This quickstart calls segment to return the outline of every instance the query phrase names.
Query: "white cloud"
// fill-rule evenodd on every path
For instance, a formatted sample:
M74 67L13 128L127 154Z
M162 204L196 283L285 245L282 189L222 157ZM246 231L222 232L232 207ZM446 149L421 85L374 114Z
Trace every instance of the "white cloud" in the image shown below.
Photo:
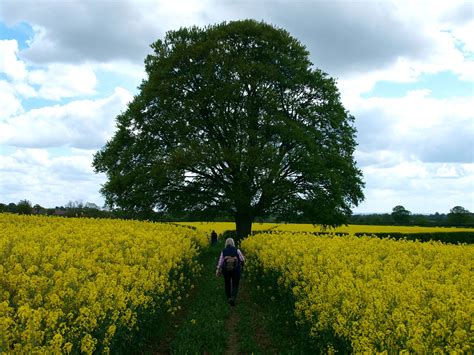
M391 67L381 69L377 68L367 71L360 72L356 71L349 73L342 78L338 80L338 87L344 102L349 107L353 107L358 105L360 101L360 95L371 91L377 82L382 81L388 81L396 83L415 83L422 72L411 62L404 58L399 57Z
M0 74L3 73L7 75L10 79L15 80L23 80L26 76L26 68L24 63L17 58L17 53L19 52L17 40L0 40Z
M460 42L462 46L462 50L469 53L474 53L474 39L472 35L474 32L474 21L457 26L454 26L452 30L452 34L455 39Z
M474 101L472 97L437 99L430 97L428 91L413 91L403 97L391 98L376 97L366 99L358 98L357 103L353 103L355 108L352 113L355 115L358 132L359 151L367 154L361 157L363 162L368 159L367 155L371 152L377 155L377 151L385 151L396 152L406 157L413 156L422 161L431 162L470 162L474 161L472 145L474 138Z
M16 23L25 21L34 25L35 36L30 42L30 46L22 55L36 64L43 63L59 62L80 63L85 61L106 62L117 60L126 60L142 63L146 55L151 51L148 45L164 35L165 31L182 26L196 24L207 1L191 0L171 2L165 0L148 2L124 1L114 1L72 0L64 2L32 2L25 6L23 2L5 0L0 3L0 11L5 20L9 23Z
M437 168L435 174L436 177L445 178L455 178L459 177L463 174L462 173L459 168L453 165L449 164L443 164Z
M287 29L310 49L314 63L333 75L346 75L352 72L366 72L376 67L381 70L391 67L401 58L426 63L429 58L441 53L443 59L455 53L450 49L447 53L445 35L440 29L452 28L457 39L469 42L467 28L460 27L457 16L451 16L448 22L441 18L447 9L457 7L456 2L451 2L447 5L429 2L395 1L372 2L320 1L223 2L190 0L177 2L162 1L146 2L122 1L117 2L91 1L79 1L32 3L26 6L20 2L5 0L0 6L5 20L10 23L25 21L31 23L35 30L35 36L30 42L30 47L21 55L35 63L68 62L72 63L91 62L108 62L125 59L139 65L150 51L149 45L168 31L182 26L205 25L232 19L252 18L265 21Z
M146 76L144 65L140 63L140 65L131 63L132 62L121 60L117 61L114 61L102 63L98 63L94 65L94 68L107 72L113 73L125 76L131 78L135 80L143 80Z
M448 71L453 73L460 79L466 81L474 81L474 61L465 57L461 51L456 48L454 38L448 33L439 33L440 38L437 42L436 50L426 57L421 60L416 60L400 57L390 66L383 68L374 67L374 69L366 71L355 71L348 73L342 78L338 80L338 86L345 102L352 106L361 94L369 92L372 90L377 82L384 81L398 83L411 83L415 82L424 74L434 74Z
M14 88L6 81L0 80L0 122L7 119L9 117L21 113L23 109L20 100L16 96Z
M337 76L344 104L356 118L359 146L355 157L364 171L366 201L355 211L368 212L386 212L399 203L415 212L447 212L453 205L462 205L473 211L473 169L474 114L473 97L437 99L430 96L430 87L395 98L373 97L365 99L360 95L371 91L377 82L415 83L421 76L449 71L464 81L474 81L474 26L472 3L464 1L385 1L381 2L325 1L218 2L193 0L181 2L86 1L49 2L25 4L20 1L7 0L0 3L0 15L9 23L28 22L36 32L26 50L19 51L17 41L0 41L0 72L4 73L7 81L0 81L0 143L21 147L73 147L98 149L114 131L115 118L131 98L131 94L120 89L106 99L72 101L65 105L60 99L95 94L102 85L116 87L125 76L135 82L144 77L143 60L150 51L149 45L168 30L191 25L205 25L232 19L256 18L286 29L308 47L313 62L332 76ZM45 150L20 148L12 156L0 158L5 170L1 171L17 199L25 198L51 205L77 199L99 201L97 190L103 177L94 175L90 169L90 152L72 150L58 157ZM23 112L20 98L34 97L60 101L58 105ZM97 82L102 77L117 75L108 83Z
M380 149L381 150L370 150L366 151L356 150L354 154L358 166L362 167L375 166L380 168L387 167L391 167L395 165L399 164L406 159L403 153L392 151Z
M422 37L421 53L413 48L407 51L399 50L392 53L391 60L384 64L382 61L374 62L371 67L361 67L343 73L338 83L345 102L351 103L364 93L371 91L377 82L386 81L401 83L411 83L417 81L422 74L434 74L448 71L453 73L460 79L466 81L474 81L474 63L473 56L474 40L472 34L474 27L474 20L472 3L468 5L463 1L434 1L398 1L391 4L397 8L396 18L411 29L404 40L413 44ZM378 31L385 35L389 29L387 24L377 27L372 27L372 31ZM386 48L383 44L372 43L375 47ZM345 48L338 54L343 58ZM369 18L368 22L373 24L373 20ZM356 28L354 33L359 34ZM396 34L398 30L392 29ZM353 41L357 45L359 41Z
M19 54L18 44L16 40L0 40L0 74L5 74L8 81L3 81L11 87L7 90L4 83L2 90L17 96L29 98L34 97L51 100L96 94L95 88L97 81L94 69L90 64L75 65L58 63L52 63L40 68L32 68L27 66L25 62L18 58Z
M452 206L460 205L470 210L474 210L474 164L442 163L424 163L414 160L402 162L389 168L372 166L363 169L366 185L365 194L367 199L354 211L364 213L387 213L396 205L402 205L414 213L432 213L436 212L447 213Z
M433 73L450 70L465 80L472 80L474 76L474 65L464 57L462 51L455 46L460 43L467 49L472 47L471 29L474 24L472 17L465 14L469 7L463 1L437 2L416 1L352 2L345 1L315 2L305 1L293 3L281 1L268 2L219 2L194 0L175 2L140 2L124 1L116 2L70 1L63 3L30 4L26 7L17 2L7 0L2 3L4 18L10 22L28 21L33 24L36 35L30 42L30 47L21 55L36 63L66 62L75 63L93 62L98 63L129 62L141 68L146 54L150 52L149 45L169 30L182 26L201 25L232 19L250 18L261 19L286 29L308 46L314 63L334 76L344 78L347 93L358 94L370 90L376 82L381 80L412 81L424 73Z
M0 198L1 202L17 202L23 199L29 199L33 204L38 203L46 207L51 207L63 205L70 201L78 200L92 202L102 206L103 201L98 192L98 188L104 181L104 176L94 174L92 166L92 151L74 149L64 151L62 155L51 154L47 149L17 149L14 153L7 156L0 154L0 173L2 177L2 191Z
M398 164L394 165L390 167L385 167L369 166L364 169L364 173L368 175L376 175L378 176L383 175L385 178L397 180L404 179L420 178L424 178L428 177L428 173L427 166L421 162L413 160L415 161L402 161Z
M59 100L63 98L73 97L85 95L91 95L95 93L95 88L97 83L96 76L92 67L86 64L82 65L75 65L54 63L47 66L47 69L31 70L28 75L28 80L31 84L39 86L38 95L42 98L53 100Z
M104 99L92 100L79 100L63 105L50 106L31 110L23 114L9 118L0 124L0 144L22 147L43 147L66 146L90 149L101 147L112 134L115 128L115 118L121 111L126 109L126 104L133 98L128 91L117 87L112 95Z

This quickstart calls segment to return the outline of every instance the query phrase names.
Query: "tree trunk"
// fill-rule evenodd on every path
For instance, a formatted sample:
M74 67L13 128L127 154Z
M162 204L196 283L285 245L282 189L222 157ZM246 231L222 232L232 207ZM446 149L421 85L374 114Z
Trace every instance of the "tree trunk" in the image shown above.
M243 213L236 213L235 217L236 227L236 242L245 238L249 235L251 234L253 218L251 214L252 213L246 212Z

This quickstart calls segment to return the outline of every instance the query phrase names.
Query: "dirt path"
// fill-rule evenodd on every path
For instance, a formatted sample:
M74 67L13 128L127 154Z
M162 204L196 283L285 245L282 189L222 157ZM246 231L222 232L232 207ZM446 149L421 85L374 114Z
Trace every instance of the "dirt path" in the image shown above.
M148 354L192 353L209 354L248 354L252 353L265 354L278 354L265 328L265 314L259 309L259 305L253 301L251 290L255 287L245 276L245 271L242 277L236 305L230 307L225 298L223 277L215 278L215 267L222 245L204 251L201 262L204 267L201 275L195 282L196 288L190 293L190 297L182 305L182 310L169 320L160 342L142 352Z
M235 307L231 307L229 317L226 321L225 326L227 331L229 335L228 334L227 348L225 352L226 355L234 355L239 353L239 338L237 328L240 318L238 313Z
M279 352L273 346L271 338L266 330L264 322L264 315L257 304L253 301L251 293L251 288L255 286L246 279L244 274L241 281L239 292L237 299L237 303L235 307L229 306L229 314L226 320L225 325L228 336L225 354L233 355L234 354L248 354L252 353L267 354L276 354Z
M251 330L252 342L252 344L256 352L268 354L276 354L279 352L274 347L272 340L268 333L264 324L264 315L258 304L256 304L252 298L250 287L254 287L254 284L249 284L247 280L246 286L241 291L240 299L242 304L242 311L249 315L250 321L246 326Z

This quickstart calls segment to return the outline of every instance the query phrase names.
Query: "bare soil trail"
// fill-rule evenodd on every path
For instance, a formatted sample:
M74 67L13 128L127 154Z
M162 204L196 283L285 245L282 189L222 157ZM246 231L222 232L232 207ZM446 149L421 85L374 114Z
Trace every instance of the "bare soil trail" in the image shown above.
M239 315L235 307L231 307L229 314L229 318L227 319L225 324L228 335L227 348L225 352L226 355L232 355L239 354L239 337L237 329L237 326L239 322Z

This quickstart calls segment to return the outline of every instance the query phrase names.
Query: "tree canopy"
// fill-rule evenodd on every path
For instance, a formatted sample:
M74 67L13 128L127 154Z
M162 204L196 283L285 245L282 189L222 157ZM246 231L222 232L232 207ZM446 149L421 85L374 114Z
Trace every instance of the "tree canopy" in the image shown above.
M33 212L33 208L31 202L28 200L24 199L19 201L16 207L16 212L20 214L32 214Z
M311 64L307 49L286 31L261 22L246 20L213 25L205 28L191 27L168 32L165 37L152 44L153 53L144 60L147 77L142 83L138 94L123 113L117 117L117 132L95 156L93 164L96 170L107 174L107 180L101 190L108 205L144 217L153 210L175 213L203 213L208 217L214 214L227 213L235 217L238 236L249 235L254 217L272 215L330 225L342 224L351 213L351 208L363 200L362 175L354 162L355 137L354 118L343 108L335 80Z
M407 211L404 206L398 205L392 209L392 211L391 216L396 224L408 224L410 220L410 217L411 213L408 209Z
M452 208L451 209L447 216L448 220L449 223L455 225L460 225L468 223L471 219L471 215L470 211L465 208L461 206L456 206Z

